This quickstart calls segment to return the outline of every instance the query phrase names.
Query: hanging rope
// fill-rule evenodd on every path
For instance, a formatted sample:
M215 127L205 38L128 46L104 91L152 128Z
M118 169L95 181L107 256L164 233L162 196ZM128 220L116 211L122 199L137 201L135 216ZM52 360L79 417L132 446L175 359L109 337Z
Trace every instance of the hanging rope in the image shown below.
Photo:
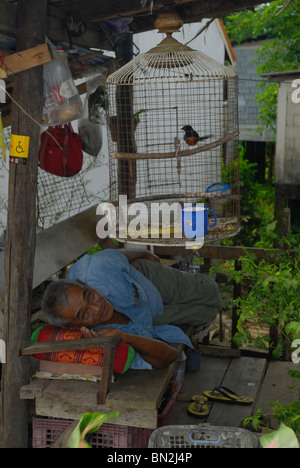
M18 108L29 118L43 130L43 126L34 118L19 104L5 88L0 84L0 89L4 90L4 91L7 95ZM63 149L61 146L52 134L46 130L46 133L50 136L51 136L58 146L59 148L63 150Z
M196 34L194 37L184 44L187 45L195 39L205 30L206 30L215 19L216 18L213 18L207 22Z

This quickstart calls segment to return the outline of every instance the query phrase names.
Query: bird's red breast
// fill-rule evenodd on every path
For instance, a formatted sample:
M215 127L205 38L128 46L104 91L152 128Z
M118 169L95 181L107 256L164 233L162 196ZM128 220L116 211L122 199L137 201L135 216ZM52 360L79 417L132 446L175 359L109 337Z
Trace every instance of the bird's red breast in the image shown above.
M192 137L186 137L185 139L185 143L186 141L187 145L191 146L195 146L198 142L199 138L195 136L190 136Z

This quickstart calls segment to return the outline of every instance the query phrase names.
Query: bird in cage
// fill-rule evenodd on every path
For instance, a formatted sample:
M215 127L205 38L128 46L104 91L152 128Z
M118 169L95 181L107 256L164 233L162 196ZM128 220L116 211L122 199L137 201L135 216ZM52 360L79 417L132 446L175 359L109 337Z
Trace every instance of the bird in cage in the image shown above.
M180 129L183 130L184 130L185 134L184 135L184 139L187 145L191 146L195 146L198 142L203 141L209 138L213 137L213 135L208 135L200 137L198 133L189 125L187 125Z

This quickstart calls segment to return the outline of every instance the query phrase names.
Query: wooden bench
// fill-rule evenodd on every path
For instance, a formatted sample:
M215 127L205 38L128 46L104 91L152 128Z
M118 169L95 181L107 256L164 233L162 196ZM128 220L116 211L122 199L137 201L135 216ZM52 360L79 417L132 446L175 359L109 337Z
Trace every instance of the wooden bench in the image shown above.
M119 341L119 337L99 337L91 339L87 339L28 344L26 348L20 351L22 355L29 355L56 350L68 350L72 349L100 347L104 348L104 364L102 370L101 383L70 380L32 379L29 385L23 386L20 390L20 398L34 401L34 414L41 416L79 420L85 411L108 413L115 410L119 410L119 418L110 422L116 424L156 429L158 410L165 391L176 366L176 361L166 369L154 370L129 370L123 375L115 375L111 386L112 367L115 348ZM36 288L79 257L99 242L96 232L96 225L99 219L95 206L44 231L37 233L35 263L33 281L33 287ZM0 256L0 292L4 293L4 281L1 277L3 270L3 257ZM112 242L109 238L107 242L103 242L103 248L112 247ZM179 352L183 349L183 345L176 345ZM190 333L193 327L189 327L185 332Z

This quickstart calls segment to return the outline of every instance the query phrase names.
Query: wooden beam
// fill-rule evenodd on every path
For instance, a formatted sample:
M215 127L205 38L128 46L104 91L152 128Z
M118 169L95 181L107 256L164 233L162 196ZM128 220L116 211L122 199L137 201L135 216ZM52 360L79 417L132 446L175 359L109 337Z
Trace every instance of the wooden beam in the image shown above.
M14 5L10 5L6 2L4 0L0 0L0 30L2 34L15 35L16 31L16 9Z
M8 76L17 73L27 70L34 67L42 65L51 61L52 57L49 48L47 44L42 44L35 47L10 55L6 56L4 59L4 68Z
M199 253L202 258L218 259L229 260L237 260L241 257L246 255L245 251L242 247L236 246L230 247L232 246L204 245L200 250L199 248ZM274 249L270 250L261 248L244 247L251 254L256 255L258 259L262 259L272 261L284 251L280 249ZM186 255L186 249L182 247L155 246L154 248L155 254L160 255ZM293 250L288 253L292 256L296 253Z
M72 1L72 10L79 11L82 17L85 22L97 22L120 17L123 16L131 16L135 14L145 13L149 12L149 7L143 8L141 4L140 0L127 0L108 2L99 2L99 0L90 0L86 2L83 9L82 5L82 1L80 0ZM155 4L154 9L161 8L162 4L161 2L158 6L156 1ZM66 12L69 8L69 6L66 6Z
M85 3L83 9L81 1L72 1L72 9L79 12L85 22L98 22L125 16L141 15L141 21L146 21L148 12L151 19L149 4L142 8L140 0L116 0L112 2L100 2L97 0L90 0ZM174 9L180 13L184 22L188 17L194 23L197 16L196 22L202 18L219 17L264 3L258 0L237 0L233 1L215 0L206 0L205 2L201 0L174 0ZM165 2L163 1L154 2L153 8L154 14L161 10ZM60 3L52 0L52 5ZM66 11L70 8L66 5Z
M74 39L74 45L85 47L98 47L107 50L113 50L109 40L100 29L97 23L122 16L134 16L134 19L130 26L130 30L134 33L138 33L155 29L154 23L156 15L163 5L163 1L154 2L153 10L153 14L150 14L149 4L143 8L141 4L140 0L116 0L109 2L99 2L99 0L87 0L83 3L79 0L53 0L48 2L47 31L47 35L51 41L69 41L66 32L62 26L66 12L70 9L78 11L81 15L86 25L84 33ZM264 2L256 0L237 0L233 1L215 0L175 0L174 5L175 10L179 13L184 23L193 23L198 22L207 17L222 17L228 14L258 5ZM14 36L16 33L16 23L15 19L16 1L8 2L0 0L0 32Z
M97 336L99 337L76 339L55 341L41 342L33 343L27 347L21 350L21 355L25 356L43 353L47 353L64 351L77 350L96 349L104 347L111 344L117 346L121 340L119 336Z
M7 231L5 254L5 299L4 338L6 345L6 362L3 366L1 393L1 423L0 446L7 448L27 448L28 440L28 405L19 398L20 387L30 381L30 357L20 357L20 350L26 346L30 337L30 325L32 282L35 248L36 222L36 202L38 153L40 137L40 127L34 124L30 118L22 111L17 106L13 105L12 116L12 134L29 136L29 152L27 165L10 163L9 177ZM16 50L20 51L44 43L46 38L46 22L47 0L19 0L17 14L17 35ZM43 72L42 67L38 67L16 74L14 78L14 97L19 104L26 112L39 121L42 112L43 102Z

